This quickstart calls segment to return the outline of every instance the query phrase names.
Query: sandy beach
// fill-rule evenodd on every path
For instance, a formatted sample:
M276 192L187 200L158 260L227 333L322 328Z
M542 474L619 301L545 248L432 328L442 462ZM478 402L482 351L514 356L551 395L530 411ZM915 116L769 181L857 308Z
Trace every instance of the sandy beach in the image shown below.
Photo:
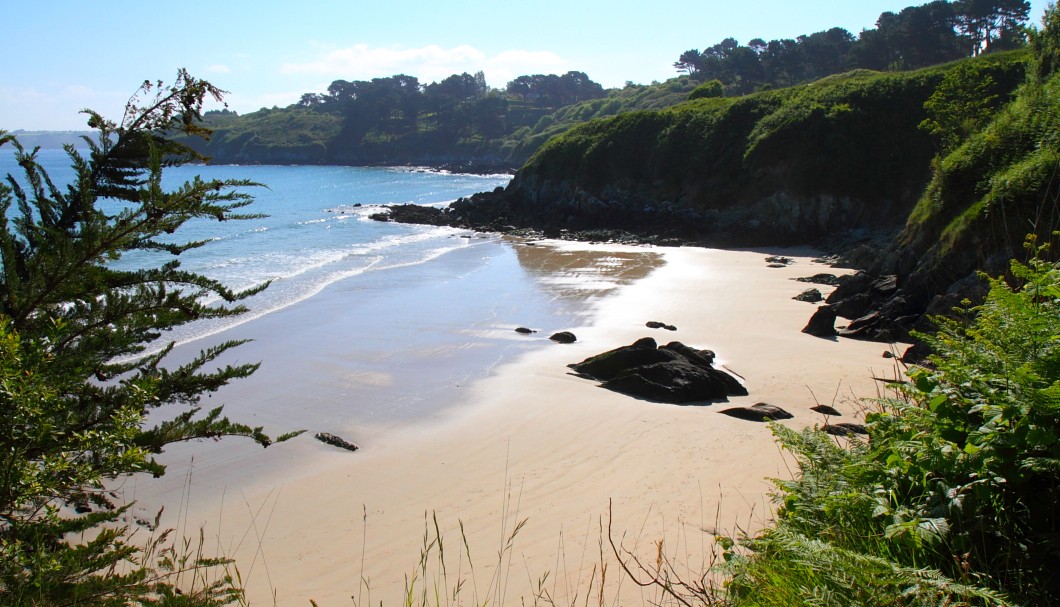
M874 376L894 377L895 361L883 357L886 344L816 338L801 333L814 307L791 298L809 286L792 279L821 272L843 273L813 262L810 250L728 251L692 248L647 248L561 243L513 244L520 266L550 295L583 307L577 326L533 326L541 332L523 337L512 331L524 318L498 318L454 332L453 340L437 346L474 357L474 332L512 340L523 350L470 377L444 379L456 403L431 413L373 424L370 419L341 428L363 448L354 454L324 445L305 435L263 451L240 440L184 445L165 454L171 470L162 480L131 479L122 486L142 517L166 502L165 522L190 536L203 529L209 545L236 559L252 605L399 605L409 583L445 604L480 604L489 598L504 604L602 602L612 604L661 599L657 590L640 588L619 569L606 537L652 565L659 549L685 579L698 579L711 560L713 535L752 532L770 517L769 478L790 476L792 463L781 454L766 425L719 414L725 407L768 402L795 414L784 424L799 428L826 422L810 406L829 403L844 413L843 421L856 421L878 389ZM567 365L646 336L714 350L720 363L743 379L751 395L708 406L678 406L647 402L605 390L568 372ZM248 392L236 388L222 395L233 418L283 430L306 404L270 402L270 389ZM304 314L306 326L287 329L335 334L344 318L326 308L351 295L339 288L295 306L283 323ZM358 386L401 397L401 381L377 370L345 370L348 382L331 394L355 394ZM315 382L312 369L329 366L340 355L324 350L276 354L306 366L305 383ZM575 332L578 342L563 346L546 340L555 329ZM795 259L788 267L770 269L764 258L777 252ZM258 336L261 350L240 354L269 360L269 340ZM674 332L645 328L652 319L677 326ZM349 340L347 356L357 357L359 342ZM427 534L427 568L419 565ZM442 556L434 543L437 530L442 540ZM365 338L368 349L387 350ZM262 330L250 322L242 330Z

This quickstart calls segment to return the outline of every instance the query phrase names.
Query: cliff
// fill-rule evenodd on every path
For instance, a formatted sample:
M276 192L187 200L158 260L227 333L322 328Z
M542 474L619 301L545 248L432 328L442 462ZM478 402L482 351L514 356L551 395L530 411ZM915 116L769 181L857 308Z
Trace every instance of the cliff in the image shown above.
M841 254L867 272L839 288L829 302L850 322L843 334L863 339L908 340L912 329L925 327L925 314L946 312L963 298L977 295L977 270L1003 273L1030 231L1045 240L1057 226L1057 86L1054 82L1026 83L1027 53L998 54L908 73L851 72L806 85L730 99L701 99L666 110L633 112L580 125L550 140L528 161L505 190L460 200L430 222L493 229L531 228L549 234L601 238L622 231L648 243L735 246L813 244ZM930 117L924 106L956 70L989 101L975 118L984 125L950 152L921 124Z
M732 99L708 99L691 102L666 111L632 113L579 126L548 142L516 175L507 193L512 207L524 218L534 217L546 227L571 229L606 228L650 231L715 245L762 245L818 243L845 232L900 229L931 178L931 161L938 149L933 137L917 126L926 118L924 103L936 89L949 68L945 66L911 73L880 73L861 70L798 87ZM1023 64L1017 55L976 60L976 69L994 79L997 95L1008 98L1023 77Z

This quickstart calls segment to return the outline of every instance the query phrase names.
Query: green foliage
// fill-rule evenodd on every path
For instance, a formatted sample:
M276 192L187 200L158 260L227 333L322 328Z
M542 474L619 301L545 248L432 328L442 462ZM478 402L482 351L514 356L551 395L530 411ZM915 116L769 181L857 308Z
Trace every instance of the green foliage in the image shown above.
M5 605L117 605L140 604L225 605L241 597L240 589L226 570L230 562L205 556L199 551L173 542L168 531L133 545L130 530L117 522L129 507L114 509L108 502L100 484L107 476L149 469L147 452L135 444L143 419L143 406L153 395L143 391L139 406L133 402L93 428L73 426L65 393L77 387L61 385L55 354L43 344L21 340L6 321L0 324L0 511L0 597ZM93 539L70 545L61 538L76 537L88 531ZM63 504L71 504L81 511L97 510L72 517Z
M1025 80L1013 100L997 111L986 125L961 140L953 150L936 160L932 178L897 241L906 264L922 272L953 271L938 266L949 251L1018 251L1025 234L1030 230L1045 239L1060 225L1056 202L1060 183L1054 178L1060 155L1060 74L1042 75L1042 55L1031 55ZM1047 41L1060 35L1060 22L1054 8L1046 12L1044 20L1050 27L1033 35L1035 52L1055 52ZM982 257L971 260L981 267L989 260ZM992 267L993 272L1004 271L1003 267ZM955 114L953 122L962 120Z
M651 200L670 201L696 209L739 209L743 203L756 204L772 192L798 196L829 196L852 199L893 212L907 212L930 177L930 160L937 151L931 137L917 127L926 116L922 106L955 64L907 73L884 73L862 70L829 77L815 83L738 97L696 99L659 112L633 112L580 125L549 141L524 167L522 174L529 184L543 178L571 184L603 200L615 198L608 188L637 188L635 195ZM988 75L997 83L999 96L1013 90L1023 77L1026 55L1010 52L967 61L977 73ZM816 234L802 233L801 238L813 238Z
M1021 48L1025 42L1021 27L1028 19L1030 4L1024 0L937 0L918 6L910 6L897 13L885 12L878 17L876 28L862 30L857 37L838 27L790 39L765 40L757 38L744 45L730 37L701 51L695 49L685 50L674 64L675 68L700 81L717 79L726 87L745 94L762 86L788 86L811 81L854 69L888 70L913 70L991 52Z
M939 332L921 336L933 347L932 366L911 370L909 383L896 384L896 396L882 400L880 410L865 416L870 439L843 448L821 432L774 428L780 442L799 459L800 476L793 481L778 481L782 502L777 526L746 545L754 554L734 560L733 592L738 604L806 603L808 589L829 595L823 604L899 604L939 604L946 601L1004 604L1003 593L1025 604L1057 605L1060 576L1055 567L1060 524L1055 505L1060 496L1060 307L1060 263L1044 261L1042 248L1028 264L1011 263L1016 287L1001 279L992 279L987 300L956 319L938 318ZM868 588L872 596L842 594ZM769 594L788 597L776 603L765 600Z
M988 74L980 74L969 63L963 63L948 72L935 91L924 104L928 117L919 126L939 138L945 150L953 149L958 144L980 128L994 112L999 100L994 79Z
M1004 596L990 590L955 581L931 568L905 567L869 552L843 548L798 532L782 523L761 537L745 543L744 547L755 551L755 556L750 558L730 557L729 569L734 572L728 587L729 604L734 606L783 607L794 605L812 605L824 607L876 607L882 605L894 605L931 607L950 604L1007 605Z
M724 86L720 80L714 79L697 86L688 96L689 101L702 98L714 98L724 96Z
M169 192L161 187L163 168L203 158L172 136L209 135L199 123L203 101L222 92L181 70L172 85L146 82L129 102L120 125L86 110L98 139L87 138L88 156L66 147L76 177L63 189L55 185L31 152L0 131L0 144L11 143L24 175L0 185L0 503L0 600L9 605L223 604L238 597L238 590L225 575L204 585L200 573L225 563L177 549L160 536L145 546L132 546L129 529L113 526L124 511L108 502L102 482L120 475L146 471L160 475L164 468L150 457L172 442L227 435L247 436L265 446L273 441L258 429L229 421L216 409L203 415L196 405L202 395L255 371L254 364L205 369L238 342L224 343L175 368L163 364L173 345L146 356L146 346L168 329L197 319L228 317L244 311L238 302L268 285L234 293L212 279L181 270L176 256L204 242L182 242L172 234L193 217L231 221L255 216L241 212L252 200L236 188L253 185L243 181L206 181L196 178ZM120 270L111 263L134 250L171 255L174 259L155 267ZM180 405L184 411L155 428L143 427L148 412L164 405ZM218 297L224 304L204 305L204 296Z
M1045 80L1060 69L1060 11L1056 10L1055 6L1049 6L1042 18L1042 29L1032 28L1028 31L1029 45L1035 58L1031 74L1034 80L1039 83Z

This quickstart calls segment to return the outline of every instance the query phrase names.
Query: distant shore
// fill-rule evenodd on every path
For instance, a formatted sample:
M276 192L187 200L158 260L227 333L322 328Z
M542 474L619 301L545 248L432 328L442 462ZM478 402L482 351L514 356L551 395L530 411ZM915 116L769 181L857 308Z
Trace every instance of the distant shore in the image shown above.
M616 543L653 563L661 539L664 554L691 576L699 576L709 563L713 534L752 531L769 519L769 477L788 477L793 469L775 444L767 426L718 414L721 409L767 401L795 414L785 425L803 427L826 423L810 406L828 403L843 412L842 421L856 421L880 386L872 379L897 373L885 344L814 338L801 332L813 305L791 299L808 286L792 279L822 271L811 250L730 251L696 248L651 248L548 241L532 244L513 243L521 265L558 297L583 298L576 343L565 346L548 342L546 332L520 337L513 330L520 320L501 318L467 331L501 331L515 339L527 338L534 347L473 381L454 387L458 402L439 413L357 434L362 450L351 454L303 437L252 456L264 473L224 463L254 450L236 440L196 446L170 456L170 473L161 482L141 479L126 483L126 494L138 498L138 512L148 512L154 503L184 504L166 520L187 535L202 527L209 541L237 560L252 604L348 604L351 595L364 603L400 604L407 576L416 572L426 528L433 537L435 517L445 542L446 580L431 566L426 584L445 584L450 594L459 578L468 578L462 596L532 599L542 574L549 597L563 605L597 591L602 563L607 563L605 597L644 600L656 596L625 579L606 544L609 524ZM673 406L633 399L569 374L566 365L646 336L716 351L720 364L743 378L751 395L707 406ZM330 376L328 359L316 358L300 380L308 391L320 389ZM296 306L318 321L321 335L339 330L313 308L330 303L311 299ZM795 263L774 269L764 259L779 251ZM645 327L653 319L677 326L673 332ZM524 518L526 522L506 550L507 539ZM360 377L359 381L386 384L386 377ZM336 291L325 296L333 301L353 294ZM401 386L390 386L394 399L401 400ZM454 283L467 297L470 284ZM461 293L453 293L451 305L459 305Z

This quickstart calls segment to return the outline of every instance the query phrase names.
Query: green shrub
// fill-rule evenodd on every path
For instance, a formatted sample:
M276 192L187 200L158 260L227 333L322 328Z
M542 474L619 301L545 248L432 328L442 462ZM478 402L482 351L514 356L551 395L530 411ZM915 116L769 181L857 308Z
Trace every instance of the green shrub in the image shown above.
M724 94L724 86L720 80L714 79L697 86L688 96L689 101L702 98L711 98L722 97Z
M769 593L795 604L812 600L831 605L876 604L1004 603L1004 594L1026 604L1053 605L1059 602L1060 574L1055 567L1060 548L1060 516L1055 506L1060 498L1060 309L1060 263L1045 261L1042 247L1028 264L1011 263L1015 284L992 278L987 300L955 319L938 318L938 333L920 336L934 348L930 366L909 371L910 382L896 385L897 395L880 401L881 409L865 417L870 440L842 447L822 432L774 427L781 444L798 458L800 475L793 481L778 481L781 503L777 525L745 545L755 552L746 557L733 557L732 592L736 605L784 604L769 601Z

